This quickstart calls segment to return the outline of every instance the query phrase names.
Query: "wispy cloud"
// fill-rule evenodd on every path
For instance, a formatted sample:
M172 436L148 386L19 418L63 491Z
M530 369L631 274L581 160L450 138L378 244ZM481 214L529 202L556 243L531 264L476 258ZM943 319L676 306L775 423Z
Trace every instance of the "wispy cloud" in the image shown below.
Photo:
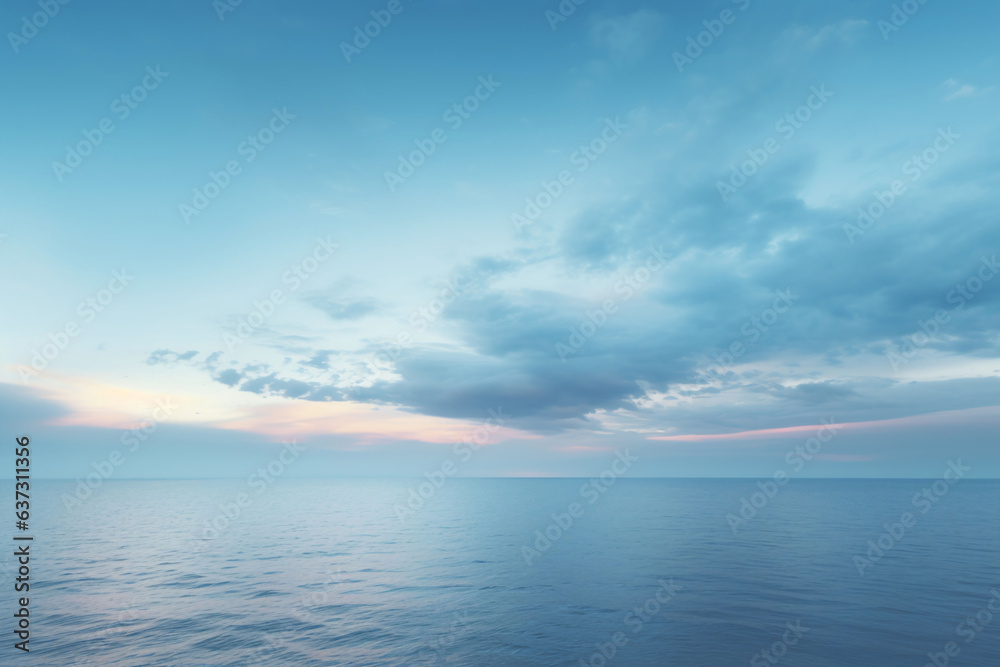
M985 93L993 88L978 88L971 84L965 83L961 83L954 79L948 79L942 84L948 92L943 99L945 101L952 101L958 99L976 97Z

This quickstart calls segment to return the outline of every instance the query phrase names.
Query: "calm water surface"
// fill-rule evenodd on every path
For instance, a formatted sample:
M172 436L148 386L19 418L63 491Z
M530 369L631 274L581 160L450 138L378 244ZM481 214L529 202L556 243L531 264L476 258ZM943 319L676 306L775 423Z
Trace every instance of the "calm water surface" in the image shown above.
M930 480L792 480L734 533L728 520L757 489L755 480L619 480L603 494L580 495L584 480L449 480L420 509L400 520L397 510L417 480L279 480L262 494L238 481L107 482L70 512L60 500L76 483L34 482L31 588L32 651L3 664L44 665L603 665L674 665L716 667L742 665L921 667L953 641L960 652L948 664L963 667L1000 666L1000 613L987 610L995 589L1000 597L1000 481L961 480L928 509L912 502ZM4 606L13 609L12 557L0 558ZM889 546L878 560L858 561L880 537ZM916 522L894 538L885 534L907 511ZM240 492L252 500L247 508L233 505Z

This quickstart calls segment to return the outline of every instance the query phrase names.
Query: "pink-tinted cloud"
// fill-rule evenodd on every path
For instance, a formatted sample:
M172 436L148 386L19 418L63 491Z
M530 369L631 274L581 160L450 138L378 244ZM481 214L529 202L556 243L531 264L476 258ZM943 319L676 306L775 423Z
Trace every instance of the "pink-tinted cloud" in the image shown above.
M974 419L986 417L996 418L1000 413L1000 407L991 407L931 413L891 419L833 424L839 430L875 431L934 424L943 424L955 421L965 423ZM686 442L721 441L767 439L799 437L802 433L813 433L826 426L823 423L788 427L742 431L730 433L702 434L690 434L663 436L650 436L648 440Z

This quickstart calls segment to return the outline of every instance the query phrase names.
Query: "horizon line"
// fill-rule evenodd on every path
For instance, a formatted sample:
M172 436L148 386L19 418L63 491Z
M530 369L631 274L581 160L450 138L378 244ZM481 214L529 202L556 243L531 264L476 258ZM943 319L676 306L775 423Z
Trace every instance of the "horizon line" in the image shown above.
M619 477L614 481L647 480L751 480L771 479L773 476L677 476L671 477L663 476ZM101 483L139 481L234 481L247 479L243 477L136 477L132 478L103 479ZM878 481L901 480L935 480L941 477L898 476L894 477L863 477L859 476L847 477L788 477L789 481L798 480L857 480ZM426 480L425 476L389 476L366 476L288 477L297 480ZM600 476L600 474L587 476L512 476L453 476L445 479L502 479L543 480L566 479L588 480ZM31 481L59 481L64 482L85 481L79 478L45 477L33 477ZM1000 481L1000 477L987 477L965 476L962 480ZM0 482L16 481L12 478L0 477Z

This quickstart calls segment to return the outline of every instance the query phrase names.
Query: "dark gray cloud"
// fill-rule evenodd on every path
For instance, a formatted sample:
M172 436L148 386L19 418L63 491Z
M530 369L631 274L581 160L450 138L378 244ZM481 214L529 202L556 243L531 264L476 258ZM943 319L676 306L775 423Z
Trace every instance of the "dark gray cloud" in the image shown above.
M273 372L267 375L263 375L244 380L238 387L240 391L253 393L264 396L274 396L312 401L320 401L343 400L343 393L332 385L294 379L284 379L277 377L277 373Z

